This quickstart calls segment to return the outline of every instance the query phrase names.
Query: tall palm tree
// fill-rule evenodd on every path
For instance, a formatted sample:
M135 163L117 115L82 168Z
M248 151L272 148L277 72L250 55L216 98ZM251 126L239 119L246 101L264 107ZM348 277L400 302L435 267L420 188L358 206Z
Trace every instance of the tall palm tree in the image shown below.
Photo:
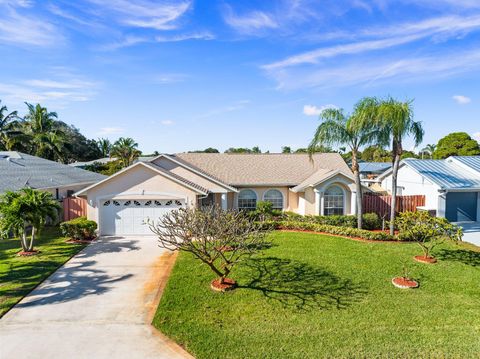
M363 98L355 107L353 113L349 116L345 115L342 109L326 109L319 115L323 121L318 127L312 140L308 148L308 151L311 157L318 145L323 146L341 145L349 148L351 152L351 169L354 174L357 196L356 200L357 214L357 224L358 228L362 228L362 220L363 208L362 203L363 197L360 176L358 160L359 153L361 148L374 142L377 136L377 129L374 125L375 113L377 106L377 101L373 98Z
M112 145L109 139L105 138L99 138L96 142L99 149L102 154L102 157L108 157L112 148Z
M139 157L141 153L138 149L138 144L131 138L126 138L120 137L114 144L112 148L110 153L110 157L115 157L119 160L123 167L128 167Z
M433 154L437 146L438 145L432 144L427 144L421 151L422 156L422 160L424 154L428 154L428 155L430 159L433 158Z
M46 223L47 219L56 220L60 206L51 193L28 188L24 188L16 192L6 192L0 199L0 230L4 233L13 233L20 236L23 251L29 252L33 251L36 234L43 228ZM27 229L31 227L30 239L28 239Z
M58 119L57 112L48 112L47 108L41 106L40 104L34 105L27 103L28 113L25 117L23 124L25 128L25 134L29 136L33 154L37 156L55 160L63 160L62 154L66 141L65 134L58 126L57 117Z
M422 125L420 121L414 121L413 116L413 112L412 101L401 102L390 97L385 100L381 101L378 107L378 115L377 120L380 126L379 137L379 141L386 144L391 141L392 151L392 161L393 165L392 172L392 198L390 218L390 234L394 235L394 226L397 190L397 178L400 160L403 150L402 141L407 137L412 136L416 147L422 142L424 133Z
M12 150L16 142L16 136L20 133L17 128L18 126L18 121L17 111L15 111L8 113L8 110L6 106L1 106L1 99L0 101L0 150Z

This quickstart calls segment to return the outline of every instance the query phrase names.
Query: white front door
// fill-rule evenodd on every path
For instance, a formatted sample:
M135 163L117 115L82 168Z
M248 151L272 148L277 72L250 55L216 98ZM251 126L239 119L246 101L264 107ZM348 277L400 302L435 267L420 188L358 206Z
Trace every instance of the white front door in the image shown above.
M140 200L132 199L109 199L101 201L99 211L100 231L101 235L145 235L152 234L148 225L143 224L147 218L156 221L161 218L167 213L173 210L179 209L185 205L183 200L157 199Z

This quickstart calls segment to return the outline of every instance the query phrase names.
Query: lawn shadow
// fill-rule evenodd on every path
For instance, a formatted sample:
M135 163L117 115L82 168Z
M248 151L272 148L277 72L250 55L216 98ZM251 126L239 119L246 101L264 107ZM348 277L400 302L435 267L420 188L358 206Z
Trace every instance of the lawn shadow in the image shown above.
M280 302L286 307L294 307L301 310L314 309L343 309L359 301L367 294L367 290L361 284L357 284L348 279L341 278L322 268L314 267L302 262L274 257L254 258L244 263L250 281L244 284L240 283L239 288L260 291L267 298Z
M452 261L458 262L475 267L480 267L480 252L462 249L453 250L447 249L443 249L435 253L435 257L441 260Z
M92 295L99 295L110 290L112 285L117 282L125 280L133 276L132 274L113 276L108 274L103 270L95 267L96 261L91 260L77 263L62 267L49 278L47 282L33 291L26 301L17 304L17 307L28 307L66 302Z

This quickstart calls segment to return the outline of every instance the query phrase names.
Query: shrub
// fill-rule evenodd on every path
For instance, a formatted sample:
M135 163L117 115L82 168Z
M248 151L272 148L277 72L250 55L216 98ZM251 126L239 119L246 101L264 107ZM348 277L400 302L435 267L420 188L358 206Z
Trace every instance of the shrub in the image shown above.
M280 210L273 209L273 205L271 202L265 201L259 201L258 203L257 201L256 209L247 213L252 220L258 220L263 221L270 220L275 217L279 217L282 216L282 211Z
M320 224L325 225L338 226L352 228L357 228L357 217L354 215L338 215L326 216L308 215L304 216L291 212L284 212L280 219L284 221L288 221L303 222ZM377 214L373 213L363 214L364 229L372 230L381 228L381 221Z
M402 213L395 219L395 223L400 232L398 236L400 240L406 240L415 241L420 245L424 252L424 257L430 257L431 250L437 245L447 238L456 241L461 240L463 233L460 227L452 224L445 218L432 217L427 211L419 211L417 212L406 212Z
M367 230L381 229L382 225L382 222L379 216L375 213L367 213L362 216L363 220L363 228Z
M321 232L348 237L360 238L370 240L398 240L400 239L385 232L373 232L366 230L354 228L321 224L311 222L289 221L266 221L261 224L264 228L269 230L276 229L303 230L308 231Z
M89 220L85 217L79 217L74 219L60 224L60 228L64 236L77 240L91 239L95 236L95 232L97 228L97 224L95 221Z

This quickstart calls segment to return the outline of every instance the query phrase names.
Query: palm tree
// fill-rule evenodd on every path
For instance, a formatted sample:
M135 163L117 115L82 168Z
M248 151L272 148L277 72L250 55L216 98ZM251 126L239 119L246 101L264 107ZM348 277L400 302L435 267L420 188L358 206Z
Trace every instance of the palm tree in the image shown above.
M428 155L430 159L433 158L433 154L437 146L438 145L432 144L428 144L421 150L422 160L424 154L428 154Z
M21 133L17 130L18 122L17 110L6 114L8 110L6 106L1 106L0 107L0 150L12 150L17 141L16 140L17 134ZM1 105L1 99L0 104Z
M376 138L377 134L377 130L373 125L377 102L375 98L364 98L355 106L354 111L350 116L345 115L341 109L327 109L322 112L320 117L323 121L318 127L314 136L308 148L308 151L311 157L319 145L322 146L341 145L349 148L351 152L351 169L354 174L357 196L356 200L357 214L357 224L358 228L362 228L362 216L363 212L362 201L363 199L358 160L360 148L373 142Z
M380 103L378 107L378 115L377 120L380 126L379 137L379 142L386 144L391 141L393 169L392 170L392 198L390 220L390 234L394 235L394 226L397 190L397 176L401 157L403 150L402 142L407 136L412 136L417 147L422 141L424 132L421 122L413 121L413 114L412 101L401 102L390 97Z
M138 145L132 138L126 138L120 137L114 144L112 148L110 153L110 157L115 157L119 160L123 167L128 167L140 156L141 152L137 149Z
M3 233L12 233L21 237L21 244L23 251L28 252L33 251L36 234L45 226L47 219L55 221L58 215L59 205L51 193L28 188L24 188L16 192L6 192L0 199L0 228ZM28 227L31 227L30 239L27 238Z
M33 154L37 156L55 160L63 160L62 152L63 152L66 141L65 134L58 126L57 119L58 117L56 112L48 112L47 108L43 107L39 104L35 106L26 102L28 109L28 113L25 117L23 124L25 128L25 134L29 136Z
M102 157L109 157L111 149L112 149L112 145L109 139L105 138L99 138L96 142L97 146L102 154Z

